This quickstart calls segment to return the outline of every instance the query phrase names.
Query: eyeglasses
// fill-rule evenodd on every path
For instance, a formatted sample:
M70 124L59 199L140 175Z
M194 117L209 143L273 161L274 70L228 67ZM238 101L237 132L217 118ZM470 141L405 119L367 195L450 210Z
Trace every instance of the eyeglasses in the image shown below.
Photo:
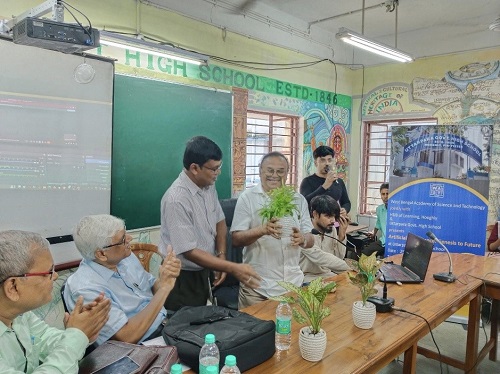
M125 232L123 237L121 241L117 243L109 245L102 247L102 249L110 248L116 246L125 245L126 243L126 239L127 235L126 231L126 227L124 227Z
M286 171L285 169L280 169L276 170L268 168L269 169L264 170L264 174L268 177L271 177L276 173L277 176L281 177L285 176L287 172Z
M212 171L214 173L216 173L220 171L222 167L222 161L221 164L216 167L213 168L202 165L200 165L201 168L205 168Z
M35 276L43 276L50 275L49 279L52 280L53 276L53 275L56 271L55 270L55 265L53 264L51 270L47 272L41 272L27 273L20 275L15 275L9 276L5 279L0 282L1 283L5 282L8 278L19 278Z

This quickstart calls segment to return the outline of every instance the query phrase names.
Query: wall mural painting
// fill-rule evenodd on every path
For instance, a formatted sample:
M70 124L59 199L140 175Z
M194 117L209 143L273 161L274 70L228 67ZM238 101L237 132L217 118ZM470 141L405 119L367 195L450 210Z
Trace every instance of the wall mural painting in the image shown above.
M320 145L327 145L333 148L336 152L338 176L347 181L348 177L349 142L351 118L350 108L341 107L336 105L308 101L286 97L282 97L257 91L249 91L249 96L248 107L253 110L272 111L289 114L298 115L304 118L303 157L303 177L313 174L315 170L313 156L313 151Z
M490 166L482 164L471 167L473 172L491 172L491 177L489 185L489 193L483 191L484 196L489 196L489 221L496 220L498 211L500 211L500 176L500 142L500 61L471 62L455 70L451 70L445 73L442 79L414 78L411 85L395 82L380 86L368 93L361 107L361 113L364 120L374 117L378 120L386 118L391 119L395 115L400 119L402 114L414 118L416 113L421 118L432 117L437 118L438 126L453 127L464 130L470 126L483 125L490 125L481 127L481 135L484 139L484 143L492 137L492 144L481 144L485 146L485 153L490 156L489 162Z
M313 153L316 148L321 145L328 145L334 149L337 163L337 170L339 177L347 181L348 179L348 161L349 156L348 141L348 137L350 134L350 109L327 104L322 106L310 103L306 107L307 111L303 114L304 120L304 163L303 175L308 176L315 172Z

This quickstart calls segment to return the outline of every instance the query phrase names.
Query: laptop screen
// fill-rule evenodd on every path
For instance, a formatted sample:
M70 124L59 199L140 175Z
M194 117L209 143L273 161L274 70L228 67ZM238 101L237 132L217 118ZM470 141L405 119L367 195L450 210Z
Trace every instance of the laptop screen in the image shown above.
M433 242L427 240L412 233L408 233L405 248L401 265L407 268L419 276L421 280L424 280L433 250Z

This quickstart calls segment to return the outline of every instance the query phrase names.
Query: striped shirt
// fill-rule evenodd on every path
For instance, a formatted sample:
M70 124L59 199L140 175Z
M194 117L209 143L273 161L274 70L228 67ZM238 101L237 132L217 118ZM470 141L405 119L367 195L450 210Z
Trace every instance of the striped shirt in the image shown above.
M202 189L197 186L186 174L183 170L164 195L161 201L161 223L159 249L161 253L166 254L167 245L171 244L175 253L181 261L183 270L199 271L202 267L186 259L182 254L196 248L215 255L216 224L225 219L217 194L214 184Z

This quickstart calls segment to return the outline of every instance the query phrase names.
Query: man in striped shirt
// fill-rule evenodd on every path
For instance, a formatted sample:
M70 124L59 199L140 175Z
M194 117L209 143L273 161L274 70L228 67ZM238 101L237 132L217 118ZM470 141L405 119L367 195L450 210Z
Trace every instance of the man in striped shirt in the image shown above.
M209 285L210 271L214 269L215 273L214 287L224 282L227 273L231 273L240 281L252 280L251 286L255 287L259 285L260 277L250 265L231 262L226 260L226 242L227 228L224 215L218 199L217 192L214 185L222 166L222 150L211 140L202 136L197 136L189 140L184 153L183 162L184 169L163 196L161 203L161 224L159 250L164 253L168 244L172 245L174 251L182 263L182 269L174 288L166 300L165 307L170 310L177 310L183 306L195 306L206 305L209 293Z

